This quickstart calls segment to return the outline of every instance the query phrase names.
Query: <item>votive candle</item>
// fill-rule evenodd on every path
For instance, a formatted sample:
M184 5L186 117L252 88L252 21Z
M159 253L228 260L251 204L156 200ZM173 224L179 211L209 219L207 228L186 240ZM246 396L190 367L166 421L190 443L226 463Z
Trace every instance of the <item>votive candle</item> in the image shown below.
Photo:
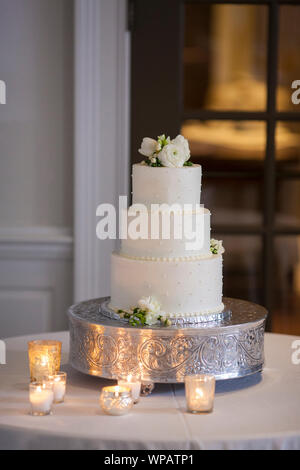
M188 411L192 413L208 413L213 410L215 390L215 377L212 375L207 375L203 374L201 375L191 375L185 377L185 387L187 406Z
M31 414L34 416L43 416L51 414L52 410L52 407L54 396L53 390L51 385L39 382L34 382L29 384L29 398L31 406Z
M121 386L130 388L134 402L134 404L138 403L140 397L141 387L141 383L138 379L134 378L131 374L125 379L119 379L118 381L118 385Z
M41 383L43 379L51 375L55 375L60 369L61 355L61 348L62 344L60 341L42 340L36 341L30 341L28 344L28 351L30 374L30 381L33 382L40 381Z
M66 390L67 374L61 371L59 372L53 376L49 376L44 382L47 383L52 384L52 387L54 395L54 404L63 403L64 401Z
M112 386L108 387L104 387L101 392L99 401L101 407L105 413L111 415L115 416L119 416L127 414L131 409L133 405L133 400L130 388L126 387L116 386Z

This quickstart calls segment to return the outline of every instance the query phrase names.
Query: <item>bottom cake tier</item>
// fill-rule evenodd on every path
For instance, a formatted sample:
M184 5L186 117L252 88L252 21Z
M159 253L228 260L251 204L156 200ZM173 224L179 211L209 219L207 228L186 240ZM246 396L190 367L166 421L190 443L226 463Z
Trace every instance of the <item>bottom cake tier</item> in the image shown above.
M180 260L175 259L161 260L152 260L132 259L113 252L111 263L111 308L115 310L127 310L136 305L141 298L149 296L154 297L160 304L167 317L181 317L195 316L221 312L224 308L222 301L222 255L210 255L204 258Z

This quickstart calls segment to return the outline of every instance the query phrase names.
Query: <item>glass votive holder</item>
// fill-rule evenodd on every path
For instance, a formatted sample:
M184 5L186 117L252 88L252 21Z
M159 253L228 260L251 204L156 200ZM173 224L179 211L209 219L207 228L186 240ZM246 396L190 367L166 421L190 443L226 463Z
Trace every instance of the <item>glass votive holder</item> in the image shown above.
M185 377L185 389L187 405L187 410L192 413L208 413L213 411L215 390L215 377L212 375L206 375L191 375Z
M125 415L132 409L133 405L133 400L130 388L126 387L116 386L109 386L102 389L100 396L100 405L103 411L107 414L115 416Z
M54 396L52 385L40 382L33 382L29 384L29 398L31 406L31 415L36 416L43 416L48 415L52 413L52 407Z
M52 385L53 392L54 394L54 404L57 404L65 402L64 401L66 390L67 377L67 373L62 371L60 371L55 374L55 375L47 377L43 382Z
M141 388L141 382L138 377L137 379L131 375L130 375L126 378L120 378L118 381L118 385L123 387L130 388L134 404L137 404L139 400L140 396Z
M28 342L28 351L30 374L30 382L42 381L44 377L52 376L56 374L60 369L61 355L61 350L62 344L60 341L42 340Z

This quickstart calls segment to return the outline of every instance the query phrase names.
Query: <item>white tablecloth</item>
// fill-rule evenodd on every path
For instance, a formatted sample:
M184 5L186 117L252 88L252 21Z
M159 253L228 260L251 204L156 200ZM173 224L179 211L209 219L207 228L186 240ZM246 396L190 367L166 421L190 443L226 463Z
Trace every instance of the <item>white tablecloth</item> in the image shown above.
M0 449L98 449L113 450L117 449L176 450L215 449L300 449L300 366L292 363L292 344L296 337L282 335L267 334L265 341L266 365L263 374L241 379L217 383L214 413L206 415L193 415L186 412L184 390L184 385L157 385L154 394L141 399L130 414L120 417L112 417L103 414L99 407L98 402L101 387L109 382L100 378L86 376L75 371L68 365L68 332L52 334L40 335L39 338L59 339L63 341L63 369L69 373L66 404L56 405L52 416L40 417L29 416L28 384L27 340L34 338L23 337L6 340L7 350L7 365L0 365Z

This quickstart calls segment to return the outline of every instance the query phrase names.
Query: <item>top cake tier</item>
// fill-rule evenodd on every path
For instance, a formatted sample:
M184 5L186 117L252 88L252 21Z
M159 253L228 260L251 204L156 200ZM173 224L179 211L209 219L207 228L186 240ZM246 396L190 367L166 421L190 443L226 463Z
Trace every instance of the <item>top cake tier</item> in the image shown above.
M132 181L133 183L133 204L142 204L146 205L157 204L200 204L202 170L200 165L195 165L178 168L155 167L139 164L134 164L133 169Z

